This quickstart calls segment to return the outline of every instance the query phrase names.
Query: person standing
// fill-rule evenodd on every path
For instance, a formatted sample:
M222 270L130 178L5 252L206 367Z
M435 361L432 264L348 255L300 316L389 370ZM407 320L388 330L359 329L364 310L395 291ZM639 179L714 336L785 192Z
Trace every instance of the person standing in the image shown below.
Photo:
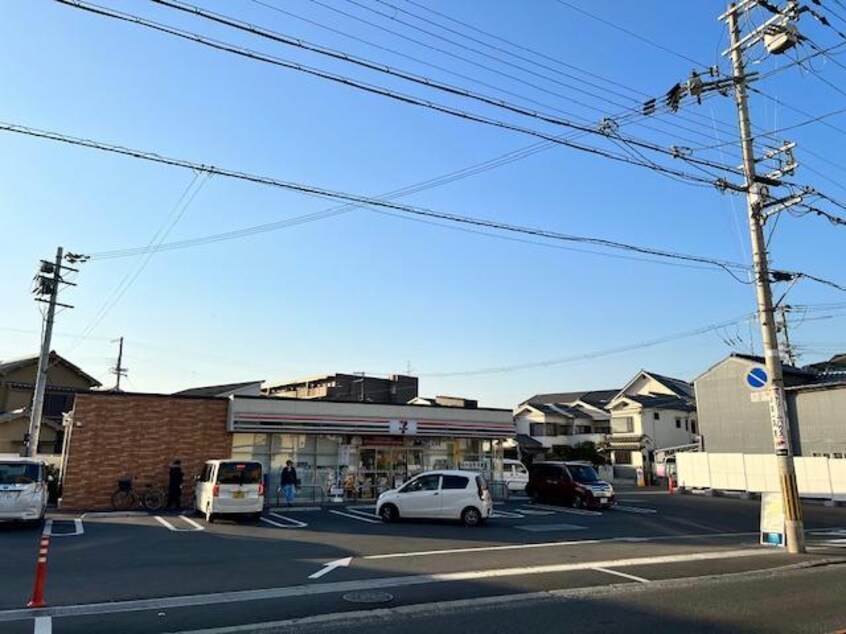
M181 510L182 506L181 500L182 486L184 475L181 466L181 460L175 459L171 464L169 468L168 497L167 509Z
M281 489L287 504L290 508L293 504L296 487L298 482L296 470L293 465L292 461L288 460L283 468L281 472Z

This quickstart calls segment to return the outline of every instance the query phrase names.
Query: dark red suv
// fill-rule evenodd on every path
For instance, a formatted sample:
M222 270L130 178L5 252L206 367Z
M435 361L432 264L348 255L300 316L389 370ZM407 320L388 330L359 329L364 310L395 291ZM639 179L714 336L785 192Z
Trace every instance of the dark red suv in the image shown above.
M597 472L590 464L581 462L553 462L536 462L529 468L529 481L525 490L532 499L562 502L577 508L612 508L616 503L616 497L612 485L599 479Z

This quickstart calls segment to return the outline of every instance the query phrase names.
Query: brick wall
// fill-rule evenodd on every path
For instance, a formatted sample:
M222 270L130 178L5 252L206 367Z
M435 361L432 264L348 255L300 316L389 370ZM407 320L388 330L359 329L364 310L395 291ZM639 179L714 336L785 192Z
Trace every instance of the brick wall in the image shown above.
M106 510L111 508L110 497L117 487L117 480L125 474L132 474L137 491L142 491L147 482L167 487L169 465L173 459L180 458L185 476L182 501L185 506L190 505L193 493L193 476L198 474L206 460L231 457L232 436L226 429L228 399L189 398L159 395L89 393L77 395L72 415L73 425L63 483L62 509L79 510Z

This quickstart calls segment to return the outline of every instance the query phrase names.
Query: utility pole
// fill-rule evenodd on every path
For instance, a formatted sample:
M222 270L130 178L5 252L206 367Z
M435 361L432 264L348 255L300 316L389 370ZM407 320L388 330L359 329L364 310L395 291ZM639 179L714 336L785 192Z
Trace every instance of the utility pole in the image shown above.
M121 392L120 386L121 378L128 375L128 368L122 367L123 348L124 338L121 336L118 341L119 343L119 352L117 360L116 367L110 369L112 373L116 375L116 381L115 392Z
M804 553L806 549L802 513L790 443L789 422L787 415L782 368L775 322L767 252L763 228L767 215L765 208L767 191L757 178L751 126L749 115L743 54L744 43L741 39L738 13L757 4L743 1L740 8L732 2L722 18L727 18L730 38L730 53L739 123L744 172L746 180L748 221L750 228L759 317L763 339L765 363L770 380L770 413L775 452L777 459L785 517L785 534L787 550L791 553Z
M39 272L35 277L36 286L33 292L41 297L36 297L36 301L49 304L44 323L42 340L30 417L29 429L25 437L23 455L28 458L37 454L44 397L48 378L51 341L56 305L71 307L65 304L60 304L57 300L60 284L72 284L62 279L61 274L63 269L77 271L62 265L63 255L63 247L58 247L54 263L42 260Z
M789 338L789 332L788 313L791 311L789 306L783 305L776 309L778 317L777 331L783 334L784 346L783 344L784 357L789 365L795 366L797 362L797 356Z

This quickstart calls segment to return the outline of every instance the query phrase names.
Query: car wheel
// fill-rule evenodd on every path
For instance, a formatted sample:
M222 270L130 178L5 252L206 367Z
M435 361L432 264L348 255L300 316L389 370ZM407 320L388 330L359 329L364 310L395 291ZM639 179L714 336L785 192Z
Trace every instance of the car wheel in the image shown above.
M482 516L480 511L474 507L468 507L461 513L461 520L464 525L470 527L479 526L482 522Z
M585 503L583 497L577 494L573 496L571 503L572 507L577 509L581 509L585 507Z
M388 523L394 522L398 519L399 515L398 509L394 505L390 504L385 504L380 508L379 515L383 522Z
M250 515L251 520L254 522L259 522L262 516L262 512L255 512Z
M525 491L527 495L532 501L537 502L539 498L538 494L535 488L533 487L527 486L525 490Z

